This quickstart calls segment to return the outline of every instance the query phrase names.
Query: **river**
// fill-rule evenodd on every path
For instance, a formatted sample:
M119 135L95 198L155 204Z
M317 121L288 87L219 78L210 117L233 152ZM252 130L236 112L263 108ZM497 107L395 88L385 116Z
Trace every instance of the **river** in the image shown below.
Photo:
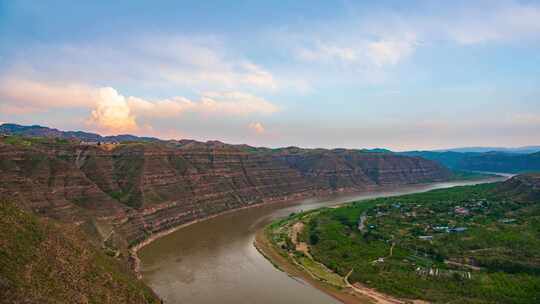
M480 183L481 182L448 182L423 185L406 186L394 189L372 191L351 195L338 195L322 198L312 198L294 202L271 204L255 208L239 210L185 227L150 244L139 251L143 279L167 303L200 304L220 303L225 304L254 304L297 303L315 304L340 303L334 299L297 278L293 278L278 270L254 248L253 243L256 232L275 219L289 215L290 213L343 203L349 201L427 191L433 189ZM498 181L505 178L493 178L482 182Z

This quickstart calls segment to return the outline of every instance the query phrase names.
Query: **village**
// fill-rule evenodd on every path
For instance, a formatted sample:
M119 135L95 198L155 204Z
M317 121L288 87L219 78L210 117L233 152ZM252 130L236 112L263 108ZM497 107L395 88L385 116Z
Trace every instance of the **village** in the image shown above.
M358 219L357 230L364 235L373 235L391 245L391 250L397 245L411 253L400 262L413 266L417 275L425 277L458 277L465 280L470 280L474 272L482 270L476 264L474 259L456 257L448 258L443 258L437 252L437 248L443 246L449 240L469 240L473 238L468 232L487 223L495 225L512 225L518 223L517 219L507 216L509 212L504 212L517 206L511 202L492 201L483 198L457 201L441 201L426 203L405 203L397 201L381 204L363 212ZM372 261L372 264L384 264L388 258L392 257L392 250L389 255L380 257Z

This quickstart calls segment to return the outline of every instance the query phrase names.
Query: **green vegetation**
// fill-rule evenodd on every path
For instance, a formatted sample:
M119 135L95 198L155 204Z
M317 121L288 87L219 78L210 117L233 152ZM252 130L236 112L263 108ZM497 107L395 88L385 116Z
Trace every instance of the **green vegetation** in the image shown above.
M145 160L143 150L135 150L132 154L126 157L114 157L113 160L114 164L113 177L114 181L119 185L120 191L108 193L114 198L131 207L138 208L142 206L143 200L142 193L140 187L141 173L142 175Z
M313 260L313 258L300 251L296 251L296 246L291 239L291 235L292 225L298 222L307 222L312 217L318 213L318 211L297 214L293 213L287 218L269 225L265 231L267 237L273 244L282 249L278 251L281 255L289 260L289 261L308 273L314 278L326 283L334 288L341 289L345 287L344 280L338 275L328 270L328 268L322 264ZM300 235L299 241L303 242L305 238L305 235Z
M306 215L299 214L270 226L272 239L285 252L296 255L297 248L289 246L288 234L279 229L289 227L300 220L305 224L300 239L309 244L309 253L314 259L344 278L353 269L348 282L358 282L386 293L406 299L422 299L437 303L538 303L540 299L540 201L518 201L496 190L498 184L485 184L475 186L457 187L398 197L382 198L348 204L339 208L324 208Z
M42 220L10 203L0 201L0 303L160 303L154 293L134 276L127 267L103 253L92 245L77 227L69 225L63 225L47 220Z
M63 145L70 144L70 141L65 139L57 138L37 137L33 137L14 135L3 137L1 142L19 147L29 147L37 144L54 145Z

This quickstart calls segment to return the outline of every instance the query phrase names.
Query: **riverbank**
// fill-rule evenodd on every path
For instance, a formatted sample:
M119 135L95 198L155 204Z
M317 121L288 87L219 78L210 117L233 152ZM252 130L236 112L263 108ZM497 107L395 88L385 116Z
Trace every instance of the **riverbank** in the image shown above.
M142 275L140 271L140 267L141 261L138 252L145 247L159 239L186 227L202 222L221 216L242 210L270 205L273 204L283 203L284 204L297 202L303 199L318 197L323 198L328 197L329 199L333 195L341 194L348 195L360 194L366 192L376 190L384 190L386 187L377 187L375 188L367 188L362 190L356 189L340 189L332 192L326 191L311 191L292 195L281 198L263 201L263 202L242 207L228 210L221 212L202 218L191 221L151 235L146 239L139 243L129 248L131 267L138 279L142 279ZM389 187L389 189L399 188L399 186Z
M333 272L325 266L313 260L309 254L304 253L305 256L298 257L276 247L277 245L272 240L270 225L265 228L258 231L255 238L254 245L257 250L278 269L286 273L292 277L301 279L317 289L331 296L345 304L365 304L369 303L380 304L404 304L408 303L423 304L428 302L417 300L399 299L376 290L357 283L351 285L348 280L348 275L343 277ZM299 229L302 223L301 219L295 220L282 225L290 227L287 232L294 240L298 240L298 235L303 232ZM297 249L305 247L305 243L298 241L291 242Z
M234 212L251 208L255 208L274 203L287 203L287 200L272 200L274 201L269 201L237 208L232 209L221 212L202 218L194 220L166 230L153 234L149 237L143 241L137 244L129 249L130 256L132 269L136 273L137 278L142 279L142 275L140 272L140 264L141 262L138 253L141 249L159 239L175 232L183 228L221 216ZM293 198L289 198L290 202L291 202L312 196L316 196L313 194L311 195L298 195Z
M533 219L537 214L539 196L522 194L534 192L534 185L519 182L520 176L503 183L459 187L395 197L387 197L355 203L339 208L325 208L292 214L274 222L258 233L255 245L276 265L292 276L302 278L315 287L335 297L335 291L327 289L336 285L336 275L342 280L335 289L344 294L359 293L373 303L395 304L436 302L515 303L534 303L538 295L538 275L529 271L537 266L538 243L534 236L534 223ZM496 253L498 260L493 264L492 255L486 258L485 252ZM345 303L364 303L355 301L341 301ZM511 269L505 265L518 265ZM502 283L509 286L501 290ZM521 259L516 262L516 255Z
M341 303L336 298L318 290L302 280L287 276L284 272L278 271L253 245L256 233L267 225L276 220L286 218L290 215L326 207L330 208L349 202L421 192L437 189L473 184L469 182L445 182L420 185L403 185L386 190L363 191L359 194L334 195L324 198L309 198L295 202L277 203L235 212L183 228L146 246L138 253L141 259L141 271L144 281L151 287L168 303L187 303L210 304L217 302L245 304L254 303L266 304L283 303L309 303L316 304ZM490 179L481 182L494 182L499 180ZM212 293L208 292L208 287L212 285Z
M291 277L299 279L304 282L346 304L358 304L375 303L369 298L353 292L353 288L339 288L335 286L324 283L310 275L295 264L287 257L280 254L269 239L264 229L258 231L255 237L254 244L255 248L269 261L279 270L285 272Z
M409 184L389 186L367 187L363 189L350 188L344 189L339 189L335 191L311 191L292 195L275 199L263 201L263 202L242 207L228 210L208 216L204 218L197 219L180 225L151 235L146 239L130 248L129 251L132 270L140 280L142 276L140 270L141 261L137 253L143 248L157 240L162 238L179 230L192 225L241 210L266 206L273 204L288 204L311 198L331 198L337 195L344 195L349 196L360 195L374 191L380 192L385 191L396 191L405 190L409 187L417 187L428 186L435 183L420 183L416 184ZM478 180L465 180L462 182L474 182L478 181L491 182L500 181L496 178L490 178ZM350 201L345 196L343 203Z
M277 204L282 203L284 204L297 202L303 199L314 198L330 198L335 195L352 195L366 193L372 191L378 191L393 190L412 185L417 186L428 185L430 184L410 184L391 186L387 186L367 187L363 189L351 188L342 188L332 191L322 191L318 190L299 193L279 198L266 200L260 203L253 204L246 206L232 209L221 212L202 218L191 221L151 235L146 239L139 243L129 248L131 267L138 279L142 279L142 275L140 271L140 258L137 253L143 248L159 239L186 227L237 211L265 206L272 204Z

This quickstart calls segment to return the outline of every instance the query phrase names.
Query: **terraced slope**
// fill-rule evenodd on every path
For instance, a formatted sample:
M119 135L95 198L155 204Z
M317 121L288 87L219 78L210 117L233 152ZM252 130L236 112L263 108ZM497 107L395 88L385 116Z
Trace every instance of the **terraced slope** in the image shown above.
M203 143L194 141L156 142L135 142L112 145L84 145L79 142L56 138L35 138L9 136L0 138L0 198L7 198L36 213L67 222L81 224L90 222L103 240L114 230L112 240L127 242L114 245L120 248L139 243L150 235L182 224L230 210L257 204L341 191L354 191L382 186L447 180L451 172L434 162L419 158L383 153L372 153L353 150L265 149L230 145L215 141Z

